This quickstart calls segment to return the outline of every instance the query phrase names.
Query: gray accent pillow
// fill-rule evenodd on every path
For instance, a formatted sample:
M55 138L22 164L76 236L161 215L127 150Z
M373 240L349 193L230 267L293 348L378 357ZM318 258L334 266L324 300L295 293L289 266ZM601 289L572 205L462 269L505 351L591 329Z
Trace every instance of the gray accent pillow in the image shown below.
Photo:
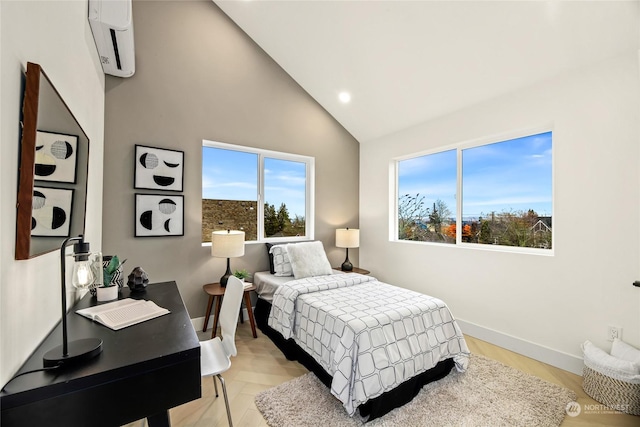
M286 246L289 260L295 279L332 274L332 269L325 252L321 241L308 242L292 244Z

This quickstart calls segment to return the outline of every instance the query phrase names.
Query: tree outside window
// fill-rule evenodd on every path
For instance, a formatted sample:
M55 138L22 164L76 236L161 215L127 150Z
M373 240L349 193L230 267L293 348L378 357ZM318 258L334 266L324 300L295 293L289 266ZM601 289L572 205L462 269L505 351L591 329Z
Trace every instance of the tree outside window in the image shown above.
M314 214L310 210L313 193L309 178L313 172L313 158L250 148L203 140L202 215L202 242L211 242L211 231L223 229L236 229L245 231L246 241L262 241L268 239L286 238L291 240L312 238L313 232L307 224L307 219Z
M547 132L503 141L435 153L397 161L398 213L397 222L398 240L412 240L428 242L456 243L551 249L553 240L552 225L552 132ZM457 202L461 203L461 214L457 213ZM457 168L461 169L459 181Z

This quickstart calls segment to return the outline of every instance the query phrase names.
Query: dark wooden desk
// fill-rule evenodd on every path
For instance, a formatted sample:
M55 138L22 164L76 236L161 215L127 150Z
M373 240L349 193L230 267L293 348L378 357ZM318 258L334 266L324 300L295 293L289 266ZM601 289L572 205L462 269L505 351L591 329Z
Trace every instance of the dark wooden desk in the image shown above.
M168 409L201 397L200 350L198 339L174 281L149 285L144 292L131 295L127 287L122 290L120 297L152 300L162 307L169 309L172 313L121 330L115 331L76 314L75 310L98 304L96 298L86 294L67 315L69 340L96 337L103 340L103 350L100 355L84 364L64 371L40 372L23 375L10 382L0 394L1 415L0 420L1 427L20 426L65 426L118 426L146 417L150 426L169 426ZM18 372L42 368L42 355L62 342L60 323L27 360Z

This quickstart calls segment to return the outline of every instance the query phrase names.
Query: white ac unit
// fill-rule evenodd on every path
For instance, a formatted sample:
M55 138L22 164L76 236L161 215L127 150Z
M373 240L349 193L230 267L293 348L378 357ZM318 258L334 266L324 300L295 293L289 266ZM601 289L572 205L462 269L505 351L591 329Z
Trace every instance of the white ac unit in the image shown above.
M104 73L120 77L131 77L135 71L134 43L132 13L132 0L89 0L89 21Z

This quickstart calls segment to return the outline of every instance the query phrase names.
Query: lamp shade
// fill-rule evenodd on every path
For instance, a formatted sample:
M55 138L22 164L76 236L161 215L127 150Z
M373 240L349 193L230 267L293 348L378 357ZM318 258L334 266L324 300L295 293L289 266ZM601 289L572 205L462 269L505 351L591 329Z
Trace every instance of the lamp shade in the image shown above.
M343 229L336 229L336 246L342 248L355 248L359 247L359 229L352 229L347 228Z
M243 231L233 230L221 230L212 232L212 244L211 255L214 257L227 258L244 256L244 242L245 234Z

